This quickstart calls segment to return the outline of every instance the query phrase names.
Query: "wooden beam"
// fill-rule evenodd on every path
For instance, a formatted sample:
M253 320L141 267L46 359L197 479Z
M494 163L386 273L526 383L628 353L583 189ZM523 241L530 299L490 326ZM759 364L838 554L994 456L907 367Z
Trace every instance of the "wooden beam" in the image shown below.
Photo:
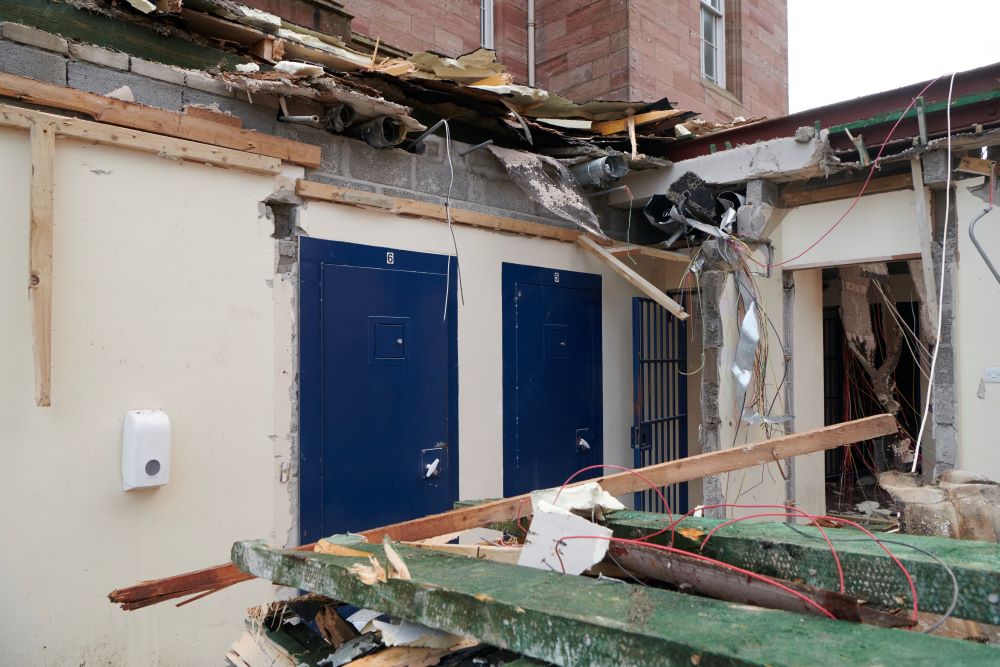
M51 345L54 207L53 203L55 132L52 126L44 122L35 122L30 129L31 179L30 206L29 273L29 297L31 302L36 405L42 407L51 406Z
M604 248L596 244L589 237L581 236L576 240L579 245L604 261L618 274L637 289L651 298L681 320L687 319L688 315L682 306L668 296L661 290L640 275Z
M686 264L691 262L692 257L682 253L670 251L660 248L651 246L635 245L608 247L608 252L616 257L636 253L645 256L672 261L682 262Z
M788 208L855 197L863 185L864 181L858 181L833 186L819 187L809 187L806 183L800 182L787 185L781 191L781 207ZM910 174L902 173L871 179L865 191L865 195L875 194L908 189L912 186Z
M712 452L639 469L654 486L663 486L824 450L897 432L896 420L890 415L884 414L751 444L737 448ZM385 536L398 541L416 541L472 528L513 520L530 510L530 494L525 494L369 530L362 533L371 543L380 543ZM219 589L250 578L228 563L197 571L145 582L110 592L109 600L122 604L124 609L136 609L163 601L202 592ZM597 481L612 495L619 496L643 490L648 486L645 481L627 471L587 481ZM305 545L301 550L311 549L313 545Z
M65 117L8 105L0 104L0 126L27 128L42 124L52 129L53 136L66 137L104 145L110 145L154 154L170 159L177 159L270 175L280 173L281 161L275 158L223 148L95 122ZM212 123L224 128L222 124Z
M634 120L633 127L641 126L688 113L683 110L659 110L635 115L630 117ZM628 117L622 119L607 121L601 121L593 122L591 126L592 131L596 132L602 135L608 135L623 132L629 129L630 121Z
M995 647L878 627L740 605L657 588L621 583L612 585L591 578L422 551L400 545L396 549L412 574L412 579L391 579L365 586L350 569L368 558L328 556L267 548L263 542L236 542L232 559L242 571L287 586L301 588L363 608L368 608L561 665L592 667L612 665L827 665L938 664L942 655L954 665L995 665L997 654ZM383 544L359 544L357 548L384 562Z
M374 194L369 192L299 179L296 185L296 194L304 198L349 205L386 212L402 216L427 218L442 221L446 220L445 206L399 197ZM451 206L451 220L455 223L490 229L497 231L534 236L568 242L574 241L584 233L575 229L563 228L507 217L476 212Z
M613 542L609 549L609 555L614 563L632 574L668 583L680 590L721 600L818 616L823 616L821 611L793 594L761 580L748 577L742 573L682 554L672 553L668 555L650 545L620 542ZM910 627L916 624L910 616L900 616L876 609L853 596L788 580L778 579L781 584L804 595L832 613L837 619L883 627Z
M744 521L718 530L702 549L702 543L708 532L720 525L724 520L690 517L677 524L677 530L653 537L650 541L713 558L766 575L794 581L829 590L837 590L839 583L829 548L815 527L797 526L795 531L782 521ZM895 543L885 545L910 572L917 588L920 611L942 614L951 606L954 590L948 569L953 572L959 584L960 595L954 613L955 617L997 625L1000 621L1000 603L990 601L990 596L1000 590L1000 544L987 542L901 534L876 534ZM853 528L828 528L824 529L836 548L843 566L847 594L872 604L908 608L911 603L907 583L899 568L879 545ZM618 538L637 539L661 530L674 520L670 515L622 510L609 515L606 524ZM949 569L933 558L903 544L908 544L938 557Z
M235 128L179 113L123 101L6 73L0 73L0 96L15 98L39 105L83 113L100 122L274 158L309 167L318 167L320 163L320 147L240 128Z

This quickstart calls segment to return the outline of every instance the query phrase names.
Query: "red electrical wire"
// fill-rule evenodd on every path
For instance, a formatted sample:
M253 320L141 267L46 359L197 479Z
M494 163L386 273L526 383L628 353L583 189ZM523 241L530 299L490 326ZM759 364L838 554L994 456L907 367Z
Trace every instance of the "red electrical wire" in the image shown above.
M740 252L739 247L730 241L728 242L731 247L751 261L766 270L779 267L796 260L808 253L837 228L856 206L867 189L886 146L910 109L914 106L916 99L920 97L935 83L942 77L938 76L931 81L914 97L895 123L882 143L861 189L850 205L831 227L824 232L818 239L797 255L777 263L766 264L759 262L750 255Z
M752 505L719 504L715 505L702 506L701 510L728 507L747 509L781 509L787 512L783 514L775 514L771 516L797 516L808 519L815 525L826 542L834 559L838 574L839 585L841 594L846 592L844 571L838 554L832 542L823 528L818 522L818 517L798 508L781 505ZM689 516L690 512L670 523L665 529L653 534L658 534L671 529L671 546L673 546L675 533L674 528L681 520ZM699 548L703 549L708 537ZM708 534L710 536L718 527Z
M658 496L662 502L667 514L672 514L668 503L660 488L655 485L649 478L633 469L621 466L606 464L596 464L579 469L571 475L566 480L559 489L553 502L554 503L558 498L561 493L571 481L579 475L590 470L609 468L630 473L644 481Z
M819 611L830 619L837 620L831 612L804 594L758 573L701 555L687 552L669 546L650 543L636 539L632 539L592 535L584 535L580 536L567 536L560 538L557 542L555 552L560 562L560 566L565 574L565 568L558 547L558 543L571 539L595 539L639 545L689 557L723 567L754 579L760 580L795 596Z
M907 582L911 592L913 620L918 622L918 598L916 588L910 573L898 558L874 535L859 524L844 518L825 516L816 516L817 519L822 519L837 523L843 523L856 528L875 541L880 547L894 562L901 570ZM708 540L715 532L724 527L740 521L769 516L781 516L774 513L766 513L762 514L751 515L730 520L715 526L706 536L702 543L702 549Z

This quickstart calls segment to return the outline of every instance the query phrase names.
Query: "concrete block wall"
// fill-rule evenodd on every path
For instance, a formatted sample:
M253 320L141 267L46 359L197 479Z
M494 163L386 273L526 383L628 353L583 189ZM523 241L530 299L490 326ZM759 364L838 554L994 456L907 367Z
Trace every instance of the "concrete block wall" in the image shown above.
M202 72L176 68L90 45L77 45L45 32L10 23L0 24L0 70L102 95L127 85L138 103L180 112L188 104L214 105L243 119L245 128L322 146L323 162L319 168L306 170L309 179L348 187L444 204L451 172L442 137L429 137L425 155L415 155L399 149L374 149L362 141L304 126L278 122L278 100L273 96L232 91ZM464 157L457 155L469 145L452 141L454 180L451 190L453 204L461 208L566 227L572 224L555 218L533 202L510 180L501 164L486 150L479 150ZM307 101L288 98L290 114L315 114L321 110Z

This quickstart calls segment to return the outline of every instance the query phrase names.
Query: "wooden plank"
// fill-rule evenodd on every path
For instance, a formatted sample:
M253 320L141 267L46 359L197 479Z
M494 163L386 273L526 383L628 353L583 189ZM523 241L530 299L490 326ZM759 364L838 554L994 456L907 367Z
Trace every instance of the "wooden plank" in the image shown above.
M896 630L741 605L625 583L609 584L595 579L417 550L400 545L398 550L412 574L411 580L397 579L365 586L350 569L367 559L328 556L273 549L260 542L239 542L233 546L233 561L244 571L282 585L302 588L355 605L479 640L484 643L560 664L581 667L632 665L938 665L943 655L954 665L995 665L998 653L995 647L916 634L902 635ZM382 545L362 544L357 547L383 560Z
M355 206L388 212L397 215L446 221L445 206L415 200L383 195L300 179L296 186L296 194L305 198ZM476 212L451 206L451 216L454 223L479 227L504 232L527 235L569 242L573 242L584 233L574 229L563 228L512 218Z
M618 256L633 254L638 254L659 259L682 262L686 264L691 262L692 257L682 253L670 251L660 248L651 246L635 245L608 247L608 252L613 255Z
M2 20L40 27L46 31L84 42L127 53L133 56L180 67L203 70L219 66L232 70L246 59L239 55L171 35L156 32L153 20L144 20L145 26L129 18L137 16L131 10L121 10L109 3L100 4L100 13L84 7L85 3L65 3L48 0L0 0L0 16Z
M41 105L83 113L100 122L270 157L309 167L318 167L320 163L320 147L240 128L235 128L179 113L110 98L10 74L0 72L0 96L10 97Z
M637 469L656 486L663 486L824 450L897 432L896 420L890 415L884 414L768 440L731 449L712 452ZM361 534L372 543L381 543L385 536L398 541L416 541L468 529L514 520L530 511L530 494L525 494L369 530ZM144 582L111 592L108 599L122 605L124 609L135 609L175 598L229 586L250 578L228 563L188 573ZM645 489L647 483L628 471L596 479L608 492L617 497ZM299 550L311 550L313 545L305 545Z
M808 188L805 183L795 183L785 186L781 193L781 207L788 208L855 197L863 185L863 181L857 181L833 186ZM908 189L912 187L911 176L907 172L883 177L872 178L865 191L865 195L882 193Z
M441 649L399 646L383 649L354 660L346 664L351 667L430 667L434 665L438 665L442 658L454 652L451 648Z
M182 110L184 114L213 122L221 123L230 127L239 128L243 128L243 119L239 116L234 115L201 106L193 105L185 105Z
M31 127L35 124L44 124L52 129L54 135L105 145L110 145L155 154L162 157L232 168L268 175L279 173L281 169L281 161L275 158L223 148L95 122L65 117L8 105L0 104L0 126L19 127Z
M595 243L589 237L581 236L577 240L578 244L599 258L603 260L618 274L637 289L651 298L681 320L686 320L688 315L682 306L668 296L661 290L644 278L605 249Z
M640 126L685 114L685 110L659 110L635 115L631 117L634 121L634 126ZM593 122L591 126L592 130L602 135L608 135L623 132L629 129L630 122L628 117L616 120Z
M31 124L30 135L31 170L29 263L29 297L31 302L36 405L42 407L51 406L51 346L54 208L53 204L55 133L53 126L43 122Z
M823 616L822 612L792 593L736 571L685 555L674 553L668 554L652 546L622 542L613 542L608 549L613 562L632 574L668 583L681 590L722 600L812 615ZM883 627L910 627L916 624L910 617L900 616L876 609L859 601L856 597L787 580L778 579L783 585L804 595L832 613L838 619Z
M422 541L403 542L411 547L472 558L512 564L517 564L521 551L521 545L507 547L494 545L468 544L433 544Z

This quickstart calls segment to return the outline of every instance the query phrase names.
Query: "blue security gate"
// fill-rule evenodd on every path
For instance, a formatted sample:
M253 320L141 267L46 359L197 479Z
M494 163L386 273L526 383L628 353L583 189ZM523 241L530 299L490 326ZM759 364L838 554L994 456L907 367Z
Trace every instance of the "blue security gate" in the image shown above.
M603 422L601 348L601 277L597 275L504 263L502 268L503 334L504 495L509 496L562 484L569 475L583 467L603 463ZM597 476L601 470L596 470L580 478Z
M455 262L445 256L305 238L300 238L300 533L303 544L337 532L360 531L450 509L458 492L456 303L455 298Z
M635 468L687 457L688 453L687 384L687 352L685 324L651 299L640 297L633 297L633 424L631 436ZM681 483L662 488L674 514L688 512L688 483ZM656 512L665 512L662 502L654 492L650 490L634 494L635 509Z

